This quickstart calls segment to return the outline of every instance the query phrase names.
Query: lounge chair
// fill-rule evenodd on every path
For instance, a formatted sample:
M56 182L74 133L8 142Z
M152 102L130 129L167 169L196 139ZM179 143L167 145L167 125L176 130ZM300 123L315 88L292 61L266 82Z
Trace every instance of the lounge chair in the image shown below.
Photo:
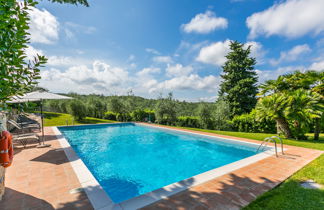
M24 132L28 129L29 131L33 129L38 129L40 132L40 125L36 123L32 123L24 122L19 123L13 120L8 120L8 124L9 123L19 130L19 131Z
M18 131L17 133L13 133L13 140L14 142L18 142L25 148L29 141L32 141L37 140L39 144L40 143L40 139L39 136L33 133L27 133L25 132L25 128L20 127L20 125L14 121L13 120L9 120L8 123L9 123L15 127Z

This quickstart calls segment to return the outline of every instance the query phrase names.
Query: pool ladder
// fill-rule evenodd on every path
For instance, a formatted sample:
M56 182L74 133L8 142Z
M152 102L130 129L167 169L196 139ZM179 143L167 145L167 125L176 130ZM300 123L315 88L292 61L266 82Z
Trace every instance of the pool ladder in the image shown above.
M273 142L275 146L275 149L276 157L278 157L277 147L277 143L276 139L278 139L280 141L282 154L284 154L283 145L282 139L280 137L276 136L271 136L273 137L268 137L264 139L260 145L257 150L257 153L262 147L263 149L264 150L269 142Z

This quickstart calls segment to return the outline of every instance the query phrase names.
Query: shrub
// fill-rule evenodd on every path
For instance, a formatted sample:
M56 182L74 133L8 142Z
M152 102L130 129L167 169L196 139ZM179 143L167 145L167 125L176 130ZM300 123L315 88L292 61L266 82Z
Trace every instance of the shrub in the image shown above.
M177 121L176 125L182 127L188 127L199 128L200 126L199 118L198 117L188 116L181 116L177 118Z
M128 122L132 120L132 118L130 114L128 113L117 113L116 117L117 121Z
M117 114L113 112L109 111L104 114L104 119L113 120L117 120L116 116Z
M86 117L86 107L83 103L82 101L78 100L73 100L69 105L69 111L68 109L69 113L76 119L79 120L81 120Z
M153 122L155 121L155 118L154 111L150 110L136 110L131 113L131 115L133 120L135 121L148 122L148 121Z
M276 133L276 125L274 121L264 119L260 120L256 120L256 112L254 108L250 113L237 116L234 117L231 122L234 129L240 132L252 132L271 133Z
M231 113L229 105L225 100L220 99L216 102L215 107L213 113L214 125L214 129L217 130L232 130L231 125L230 119Z
M177 119L176 116L176 103L174 99L173 98L172 93L168 93L170 94L165 98L163 98L161 97L158 101L155 107L155 112L156 122L160 124L173 125L175 124Z
M210 105L206 103L203 103L199 105L199 108L198 113L200 121L200 125L202 128L209 129L213 129L214 126L213 125L212 115L211 108L212 108L211 105Z

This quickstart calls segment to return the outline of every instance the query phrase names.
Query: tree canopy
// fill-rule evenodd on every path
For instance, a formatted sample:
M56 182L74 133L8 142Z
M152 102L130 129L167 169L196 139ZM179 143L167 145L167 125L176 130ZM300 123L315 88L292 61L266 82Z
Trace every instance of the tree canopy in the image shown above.
M224 79L220 87L219 95L229 103L230 110L232 116L239 115L244 113L248 113L254 108L257 101L256 99L257 89L257 75L254 69L256 62L255 58L250 57L251 49L250 51L250 46L246 48L244 45L236 41L230 43L230 51L227 56L226 55L227 60L223 66L223 74L220 76Z

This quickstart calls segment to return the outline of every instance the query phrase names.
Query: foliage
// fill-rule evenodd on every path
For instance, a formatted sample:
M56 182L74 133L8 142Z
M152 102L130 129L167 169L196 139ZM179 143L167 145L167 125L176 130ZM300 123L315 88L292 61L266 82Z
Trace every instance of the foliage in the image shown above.
M160 97L156 105L155 110L156 119L157 123L163 124L172 125L176 122L176 111L175 106L176 104L174 100L173 101L173 97L172 93L169 93L169 94L166 98Z
M230 108L228 102L222 99L219 99L216 103L212 114L213 114L214 125L214 129L219 130L231 130L230 117Z
M303 73L297 71L297 72L290 74L279 76L277 80L271 80L266 82L260 86L261 90L259 94L263 96L260 98L256 107L258 117L271 119L276 121L279 130L284 133L286 137L294 137L298 139L304 139L306 138L305 134L310 128L314 121L319 122L314 124L320 126L319 121L323 115L324 108L323 105L323 92L322 90L324 74L323 72L318 72L310 71ZM318 132L321 129L314 129Z
M176 125L182 127L186 127L199 128L200 126L200 121L199 117L185 116L180 116L177 118L177 122Z
M104 114L104 119L113 120L117 120L116 116L117 114L113 112L109 111Z
M134 121L151 122L155 122L155 115L154 111L150 110L136 110L131 113L132 118Z
M262 120L257 120L256 114L256 110L254 109L249 113L244 114L237 116L235 116L232 120L232 125L234 129L240 132L249 132L268 133L276 133L276 126L274 122L274 121L263 118Z
M89 5L87 1L88 0L48 0L52 2L65 3L76 4L74 5L80 4L88 7Z
M28 32L30 19L28 15L28 10L35 6L36 2L32 0L26 0L23 2L18 2L15 0L0 0L1 5L0 10L0 52L0 106L4 106L6 101L15 95L21 95L28 91L30 91L35 84L36 86L36 80L40 78L39 72L41 67L46 63L46 57L38 55L31 61L27 61L25 50L29 41L29 33Z
M212 129L214 127L213 125L212 114L211 105L210 105L206 103L201 103L198 110L199 121L202 128Z
M117 121L128 122L128 121L132 121L132 118L130 114L128 113L117 113L116 116Z
M71 115L77 120L81 120L86 117L86 107L82 101L78 100L72 100L72 101L69 105L69 110L68 110Z
M122 101L117 97L112 97L109 102L108 105L108 110L109 110L116 113L124 113L126 109L125 108L124 102L123 104Z
M239 115L244 113L248 113L254 108L257 101L256 99L257 89L256 82L257 84L257 75L254 69L256 62L255 58L250 58L250 46L245 49L244 44L235 41L230 43L230 51L226 57L227 59L223 67L223 74L220 76L224 79L220 87L219 95L229 103L230 108L231 112L231 116Z

